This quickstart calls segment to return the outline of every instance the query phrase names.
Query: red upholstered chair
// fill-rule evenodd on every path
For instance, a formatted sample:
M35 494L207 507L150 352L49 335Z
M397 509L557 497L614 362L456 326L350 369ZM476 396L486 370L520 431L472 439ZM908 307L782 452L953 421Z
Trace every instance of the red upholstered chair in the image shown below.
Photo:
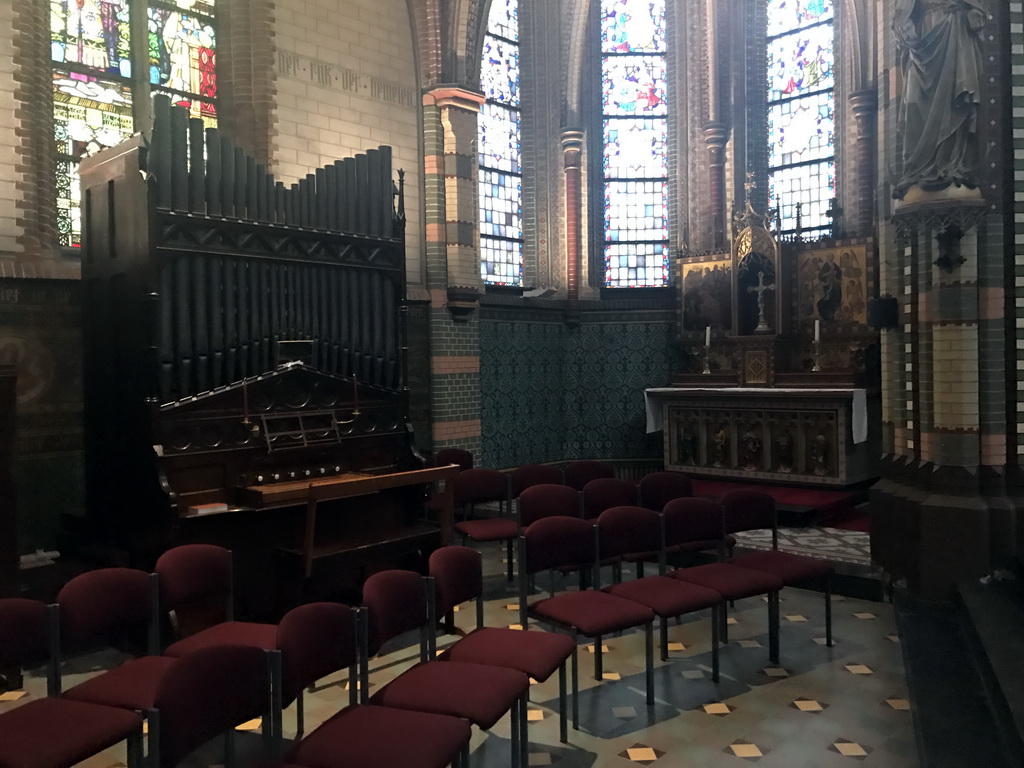
M357 655L356 609L338 603L318 602L298 606L283 616L277 628L277 653L274 715L276 719L273 732L277 736L283 735L280 719L281 710L296 701L297 737L304 733L303 690L329 674L348 668L350 677L349 705L357 704Z
M504 667L521 671L538 681L544 682L557 670L559 674L560 741L567 742L566 661L571 657L575 659L577 647L573 639L565 635L539 631L521 631L503 627L483 627L483 586L482 559L479 552L468 547L448 546L434 551L429 558L429 572L435 583L438 614L447 614L457 605L472 600L476 606L476 627L437 658L446 661L466 662Z
M158 558L155 569L159 579L161 611L178 611L197 606L213 607L224 606L225 620L171 644L164 651L165 655L179 657L205 647L229 644L253 646L268 651L276 647L277 626L273 624L234 621L232 556L231 551L215 545L189 544L170 549Z
M365 657L365 610L331 603L314 603L295 608L283 617L279 627L279 642L282 654L282 677L277 679L286 699L299 693L303 686L335 670L349 668L350 704L290 748L287 764L278 767L301 766L311 768L441 768L454 762L467 764L470 724L459 718L372 706L360 706L355 699L361 657Z
M831 580L834 569L828 561L816 558L779 551L776 502L773 497L763 492L740 489L723 494L721 501L725 516L725 531L732 533L749 530L768 529L772 530L772 549L733 557L728 561L736 565L771 574L781 579L785 585L820 585L824 592L825 608L826 644L832 647Z
M455 464L459 466L462 471L474 468L474 458L471 452L462 449L454 448L445 448L437 451L435 455L435 462L436 466L445 466L451 464Z
M510 508L508 476L496 470L481 468L475 468L462 471L453 480L453 505L471 511L475 504L498 501L500 514ZM455 524L455 530L464 538L479 542L506 541L507 570L509 582L513 581L513 543L518 535L518 523L510 517L500 516L496 518L466 519Z
M175 660L172 673L165 675L157 687L153 704L160 717L151 718L149 728L150 754L157 757L156 767L167 768L178 765L185 757L219 734L225 734L226 765L231 766L234 762L232 735L235 727L246 721L263 716L265 723L271 722L271 687L268 657L262 649L243 645L222 645L201 648Z
M526 699L530 684L528 675L518 670L472 663L434 660L434 581L411 571L389 570L371 575L363 585L363 602L367 609L369 633L367 657L375 656L384 644L400 634L419 628L421 636L421 662L400 675L375 693L368 704L465 718L485 730L489 729L508 711L512 718L512 766L527 768L528 758ZM365 704L368 685L364 663L362 693Z
M518 519L521 530L527 528L539 519L556 516L581 517L581 493L568 486L557 484L538 484L525 489L518 498Z
M142 768L142 718L135 713L116 708L51 697L30 700L0 715L0 764L6 768L57 768L74 765L103 750L127 740L128 768ZM55 641L57 608L22 598L0 599L0 667L30 667L49 658L51 640ZM52 679L49 688L54 692L60 685ZM56 674L56 665L51 665L51 675Z
M519 587L520 623L525 630L530 618L569 630L577 637L582 636L594 639L595 679L602 680L603 674L602 636L637 627L644 627L646 648L646 694L648 707L654 704L653 655L653 623L655 616L650 608L601 591L587 590L556 595L530 603L528 599L530 576L542 571L567 567L579 567L589 563L597 572L597 532L592 522L576 518L559 516L539 520L524 531L519 541ZM573 725L578 728L578 697L573 696ZM574 662L572 672L575 692L577 670ZM598 583L600 577L595 572L594 583Z
M537 485L548 484L561 485L563 481L563 474L560 468L548 465L536 464L529 464L514 469L510 474L511 497L517 499L527 489Z
M778 639L779 617L778 594L783 585L782 580L772 575L727 563L717 562L709 564L677 569L670 573L671 577L714 590L730 601L763 594L768 596L769 632L769 658L778 663ZM666 526L666 546L702 543L722 539L724 528L724 512L720 505L704 498L676 499L667 505L664 511ZM723 642L727 642L726 610L724 604L720 610L721 623L720 636Z
M564 483L569 486L581 492L587 483L594 479L611 478L615 476L614 467L604 462L589 460L572 461L563 467Z
M693 484L691 478L684 474L677 472L662 471L649 473L641 478L638 485L640 506L657 511L662 511L667 503L677 498L693 497Z
M723 601L722 596L714 590L665 576L664 558L660 557L659 575L614 584L605 588L604 592L648 606L660 619L661 660L668 660L668 619L708 608L712 609L712 657L713 679L716 683L719 678L718 635L719 618L718 611ZM661 513L635 506L619 506L604 510L597 520L600 545L599 555L603 560L638 552L662 551L663 528Z
M627 480L612 478L600 478L589 481L582 490L582 506L584 519L596 519L604 510L617 506L637 506L637 485Z

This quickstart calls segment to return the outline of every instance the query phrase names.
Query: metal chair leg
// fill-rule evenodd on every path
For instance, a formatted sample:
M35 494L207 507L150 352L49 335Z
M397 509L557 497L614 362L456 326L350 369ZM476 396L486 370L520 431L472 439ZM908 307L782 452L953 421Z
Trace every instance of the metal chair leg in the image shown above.
M519 709L519 715L520 723L519 728L520 744L519 748L520 768L528 768L529 762L528 712L527 700L525 694L521 699Z
M149 758L147 762L149 768L160 768L159 759L161 732L159 711L155 709L148 709L145 713L148 731L148 742Z
M507 578L509 583L514 583L513 550L513 539L508 539L506 543L507 545Z
M769 654L770 660L774 663L779 663L779 592L776 591L769 594Z
M559 667L558 673L559 693L559 734L561 743L568 743L568 738L567 719L568 715L567 710L566 689L567 685L566 674L566 664L564 660Z
M720 631L722 644L726 644L729 642L728 637L728 610L724 601L720 608L719 612L720 620Z
M660 644L661 648L661 661L668 661L668 618L662 615L659 619Z
M649 707L654 705L654 680L653 621L645 626L645 655L646 677L646 702Z
M236 764L236 741L234 728L232 726L224 735L224 752L225 762L224 764L226 768L235 768Z
M143 742L141 728L137 731L132 733L127 739L126 745L127 753L127 764L128 768L142 768L143 764Z
M578 674L578 646L573 649L571 660L572 705L573 727L574 730L579 730L579 697Z
M720 608L719 606L712 606L711 626L712 636L712 678L715 683L719 682L720 676L719 645L719 631L720 627L718 615Z
M509 713L510 719L510 735L511 761L510 765L516 768L521 765L520 748L521 750L521 736L520 731L521 727L520 710L524 704L521 696L513 705Z
M594 676L596 681L601 681L603 677L603 665L602 642L602 637L599 635L594 638Z
M825 613L826 635L826 645L833 648L832 621L831 578L826 577L825 584Z

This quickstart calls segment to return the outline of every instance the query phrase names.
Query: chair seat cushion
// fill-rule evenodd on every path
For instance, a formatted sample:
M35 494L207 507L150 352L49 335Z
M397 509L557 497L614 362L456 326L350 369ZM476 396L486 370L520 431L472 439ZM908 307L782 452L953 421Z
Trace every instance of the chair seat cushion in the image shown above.
M739 599L780 590L783 586L782 580L775 576L759 571L752 570L727 563L714 563L705 565L678 569L669 575L673 578L712 589L719 593L727 600Z
M573 639L565 635L536 630L521 631L505 628L486 627L475 630L455 643L440 656L439 660L500 666L520 671L541 682L547 680L572 653L575 643Z
M516 522L507 518L488 518L488 519L464 521L455 525L456 531L470 539L480 542L506 540L518 537L518 530Z
M271 624L231 621L212 626L172 644L165 650L164 655L178 657L185 655L201 648L224 645L239 645L252 646L268 650L276 649L277 637L277 625Z
M445 768L471 736L471 726L462 719L435 714L365 705L342 709L295 746L287 757L288 762L311 768Z
M612 595L636 602L648 607L661 617L672 617L714 606L722 602L723 598L718 592L698 585L667 577L656 575L609 586L604 591Z
M650 608L604 592L587 590L582 592L564 593L551 598L541 600L529 606L529 614L541 620L547 620L571 628L588 637L608 634L653 622L654 614Z
M386 685L371 698L371 704L465 718L484 729L489 729L511 708L519 697L525 694L530 685L528 675L517 670L479 664L452 662L427 661L414 666Z
M0 764L6 768L50 768L73 765L125 739L136 731L141 732L142 717L128 710L57 698L45 698L28 702L0 715Z
M738 566L776 575L786 584L827 577L835 571L833 567L827 560L773 550L755 552L732 558L728 562Z
M131 709L141 710L153 707L157 688L164 675L176 662L178 658L163 656L151 656L127 661L119 666L99 674L64 692L63 698Z

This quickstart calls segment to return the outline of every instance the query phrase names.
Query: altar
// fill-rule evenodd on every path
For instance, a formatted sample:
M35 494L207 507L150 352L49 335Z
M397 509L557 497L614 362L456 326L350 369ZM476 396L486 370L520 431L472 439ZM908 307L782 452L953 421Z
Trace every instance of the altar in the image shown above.
M668 387L645 389L648 432L664 431L664 457L666 469L699 476L843 487L871 480L878 477L880 401L877 395L869 398L865 388Z
M677 343L684 365L673 373L670 387L646 389L647 432L663 431L665 468L703 477L841 488L870 482L879 475L881 414L878 331L868 323L868 297L877 284L873 241L868 238L842 238L837 231L807 242L800 233L772 232L770 215L755 213L749 200L736 218L730 246L720 252L684 253L679 258Z

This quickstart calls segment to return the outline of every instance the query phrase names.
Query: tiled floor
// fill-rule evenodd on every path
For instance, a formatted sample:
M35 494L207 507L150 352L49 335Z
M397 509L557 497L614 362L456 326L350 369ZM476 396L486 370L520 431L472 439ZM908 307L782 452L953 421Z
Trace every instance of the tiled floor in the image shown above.
M649 710L644 704L643 643L639 632L606 638L605 681L592 680L592 654L580 653L581 732L570 731L570 745L558 743L557 676L532 689L530 713L530 765L566 768L623 768L635 764L669 768L715 768L755 763L764 768L825 768L859 765L881 768L915 768L918 763L901 653L890 605L836 597L834 604L835 647L825 648L822 595L789 588L783 592L780 665L769 663L766 631L767 605L758 597L738 602L731 614L730 643L722 649L722 680L717 686L710 680L709 617L705 611L671 628L671 661L656 664L656 705ZM490 625L508 625L517 621L512 593L507 591L497 547L486 548L488 601L485 615ZM488 734L473 733L473 767L502 768L510 764L507 717ZM347 698L343 679L335 675L306 695L307 730L344 705ZM371 663L371 687L379 685L415 661L415 649L406 645ZM105 768L124 761L124 751L114 749L87 761L88 768ZM191 767L220 762L216 744L189 761ZM42 695L42 680L33 676L26 682L31 695ZM459 612L457 624L466 628L472 622L473 610ZM285 733L294 730L294 707L285 714ZM257 744L255 736L246 736L240 752ZM70 669L68 684L73 684L84 672ZM78 669L109 660L99 658L76 665ZM441 648L455 638L442 637ZM18 703L0 703L0 711Z

